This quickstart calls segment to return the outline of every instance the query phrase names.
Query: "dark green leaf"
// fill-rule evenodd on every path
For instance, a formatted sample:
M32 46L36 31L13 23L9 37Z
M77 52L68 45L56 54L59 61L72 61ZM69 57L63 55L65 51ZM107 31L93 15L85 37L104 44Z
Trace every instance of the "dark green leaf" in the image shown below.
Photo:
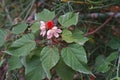
M18 34L19 34L25 31L28 25L24 22L22 22L14 26L13 31L12 29L13 33Z
M48 78L50 79L51 77L50 73L50 69L56 65L58 63L59 59L59 53L57 48L53 47L52 48L48 46L46 48L45 46L42 50L40 56L41 56L40 60L41 58L42 65L46 73Z
M33 23L33 25L31 27L32 32L35 33L39 30L40 30L40 22L37 22Z
M11 56L9 60L8 61L8 69L11 70L17 69L21 67L22 67L22 65L20 61L19 57Z
M61 25L65 28L67 28L71 26L72 25L76 25L78 21L78 13L74 13L71 12L67 13L64 15L60 16L58 20Z
M40 59L39 61L39 57L34 57L36 56L32 57L31 59L26 59L25 57L22 61L25 68L25 70L26 80L37 80L35 79L39 80L43 80L42 79L46 77L44 76L46 76L41 64Z
M62 59L60 59L60 60L56 66L56 68L55 68L57 73L62 79L63 80L73 80L74 74L75 72L69 67L64 63ZM69 76L69 77L68 78L68 76Z
M112 52L106 59L106 61L110 62L118 58L118 52Z
M40 57L40 52L42 51L43 47L37 47L32 51L31 52L29 55L29 57L31 57L35 55L36 56Z
M120 38L113 37L108 43L108 47L109 45L112 49L116 49L120 48Z
M55 12L54 11L52 12L46 9L45 9L40 13L36 14L36 16L37 20L41 21L45 21L52 20L55 16Z
M98 56L96 59L95 66L95 70L98 72L102 72L103 73L107 72L110 68L109 66L110 62L106 61L104 56L102 55Z
M11 46L11 48L5 51L7 53L11 55L18 56L25 56L31 53L29 52L31 51L35 48L36 44L34 40L34 35L32 34L28 34L26 35L25 35L19 39L14 42L13 43Z
M86 54L84 48L78 44L74 44L72 45L71 45L67 47L62 49L62 51L61 55L63 59L63 60L65 63L66 64L74 70L84 73L88 74L92 74L90 70L89 69L86 64L87 62Z

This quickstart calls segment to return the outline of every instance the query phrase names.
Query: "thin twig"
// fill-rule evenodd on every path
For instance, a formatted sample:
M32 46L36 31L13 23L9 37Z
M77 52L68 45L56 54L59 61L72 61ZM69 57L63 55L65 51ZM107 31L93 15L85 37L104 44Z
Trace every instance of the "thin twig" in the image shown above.
M79 16L81 18L99 18L112 16L114 13L115 12L107 12L103 13L94 13L84 14L80 13ZM118 11L115 16L112 17L116 18L120 18L120 13Z
M34 9L30 16L27 18L26 22L30 24L31 24L35 21L33 19L35 15L36 11L36 9Z
M34 4L35 0L33 0L31 3L31 5L27 13L26 14L25 18L24 16L24 21L25 21L29 14L32 9L32 8Z
M88 36L94 34L95 33L106 25L113 17L114 15L115 17L116 13L112 13L114 14L108 18L103 24L93 31L91 32L87 32L89 33L84 34L84 36Z
M10 15L7 7L5 3L5 0L2 0L2 6L6 14L7 18L10 22L12 25L13 21Z
M107 16L108 17L113 15L115 13L113 12L107 12L105 13L95 13L83 14L79 14L79 17L82 18L97 18L106 17ZM27 23L30 23L35 14L36 12L36 10L33 10L33 11L29 17L28 17L26 21L27 21ZM120 18L120 13L118 11L115 16L112 17L116 18ZM53 19L57 19L55 20L56 22L58 18L56 18L60 15L59 14ZM44 2L39 2L39 5L37 6L39 6ZM92 23L94 23L93 21ZM29 21L30 21L30 22L29 22Z
M26 20L27 23L31 24L36 20L34 20L37 9L37 7L40 7L43 3L43 1L42 1L38 2L38 3L35 8L32 12L28 17Z
M119 55L117 67L117 79L119 77L119 73L120 65L120 47L119 49L118 52L119 50L118 55Z

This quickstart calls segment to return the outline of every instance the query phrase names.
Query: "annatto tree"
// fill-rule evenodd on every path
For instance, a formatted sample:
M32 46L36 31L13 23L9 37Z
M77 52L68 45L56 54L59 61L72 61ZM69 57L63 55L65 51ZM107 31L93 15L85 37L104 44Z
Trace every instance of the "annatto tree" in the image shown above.
M87 0L83 1L77 0L49 0L18 0L18 2L14 0L13 1L1 0L0 2L2 7L1 10L1 21L4 21L0 25L1 25L0 30L0 80L120 80L120 40L120 28L119 24L120 22L119 17L120 19L120 12L119 14L120 8L119 0L110 1L106 0L96 0L98 1Z

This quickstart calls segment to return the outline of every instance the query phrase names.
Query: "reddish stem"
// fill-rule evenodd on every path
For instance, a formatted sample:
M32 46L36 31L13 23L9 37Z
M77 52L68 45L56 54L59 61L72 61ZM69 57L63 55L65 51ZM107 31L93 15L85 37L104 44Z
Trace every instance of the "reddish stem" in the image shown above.
M91 32L89 32L85 34L84 35L84 36L88 36L94 34L95 33L99 30L105 26L105 24L107 24L116 14L117 13L113 13L113 15L108 18L103 24Z

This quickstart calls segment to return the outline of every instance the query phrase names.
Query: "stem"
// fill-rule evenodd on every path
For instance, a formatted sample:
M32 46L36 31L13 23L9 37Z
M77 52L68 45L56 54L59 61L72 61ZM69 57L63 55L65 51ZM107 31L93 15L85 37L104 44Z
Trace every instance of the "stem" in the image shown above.
M82 80L83 80L83 76L82 73L80 77L81 79Z
M6 6L5 0L2 0L2 6L6 14L7 18L10 22L12 25L13 22L8 10L8 8Z
M24 71L25 70L23 66L22 68L19 69L19 80L25 80Z
M119 73L120 61L120 47L119 50L118 55L119 55L117 68L117 79L119 77Z
M95 33L105 26L113 17L114 15L115 17L116 13L112 13L114 14L108 18L103 24L93 31L91 32L87 32L89 33L84 34L84 36L88 36Z
M111 16L115 13L113 12L106 12L104 13L94 13L82 14L83 13L79 14L80 19L81 18L102 18ZM120 18L120 12L116 12L116 15L112 17L116 18Z
M31 4L29 4L29 6L28 4L26 8L24 8L24 10L20 13L19 17L23 16L24 14L29 8ZM25 5L31 2L29 0L28 3L27 1Z
M26 12L26 16L24 18L24 22L26 20L34 4L35 0L33 0L31 3L31 5L27 13Z

